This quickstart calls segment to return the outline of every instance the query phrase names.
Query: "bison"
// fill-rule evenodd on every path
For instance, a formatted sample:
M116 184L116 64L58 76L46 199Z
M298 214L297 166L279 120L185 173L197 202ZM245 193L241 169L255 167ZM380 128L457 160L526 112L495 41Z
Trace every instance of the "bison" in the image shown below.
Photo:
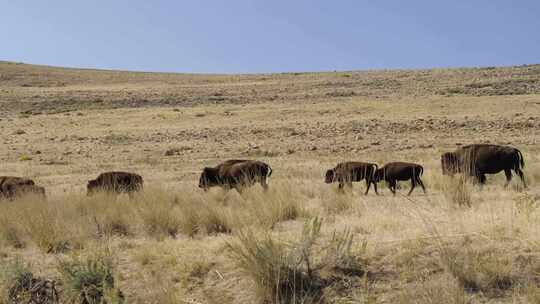
M36 185L34 181L30 179L18 177L8 176L0 176L0 199L2 198L10 200L27 195L32 194L39 196L44 199L46 197L44 188Z
M202 172L199 181L199 187L206 191L211 187L218 186L228 190L234 188L240 193L244 187L253 185L256 183L260 183L264 190L268 189L267 179L271 176L272 170L270 166L263 162L252 160L234 160L228 160L215 167L205 167Z
M482 185L486 183L486 178L485 174L495 174L504 171L506 176L507 181L504 187L507 187L512 178L512 169L518 175L523 183L524 187L527 187L522 169L525 165L524 159L521 151L513 147L487 144L472 144L460 148L453 152L448 152L441 155L441 166L443 175L452 175L457 173L461 173L473 177Z
M411 188L407 195L410 195L416 186L417 184L421 186L425 194L426 192L425 187L420 177L422 176L424 170L422 166L418 164L402 162L391 162L386 164L375 172L374 177L374 182L386 181L389 188L394 195L396 194L396 189L397 181L402 181L411 180Z
M125 193L129 194L130 196L135 192L142 190L143 186L143 178L139 175L134 173L124 172L106 172L100 174L96 179L88 181L87 186L87 195L90 196L97 192L103 191L108 193L112 193L116 194Z
M325 183L332 183L337 181L339 184L339 189L342 190L344 185L347 185L348 187L352 187L352 182L357 182L365 180L366 184L366 188L365 195L367 195L370 189L372 183L376 194L378 194L377 185L373 180L375 172L379 167L375 164L371 163L359 162L343 162L337 164L334 168L327 170L325 176Z

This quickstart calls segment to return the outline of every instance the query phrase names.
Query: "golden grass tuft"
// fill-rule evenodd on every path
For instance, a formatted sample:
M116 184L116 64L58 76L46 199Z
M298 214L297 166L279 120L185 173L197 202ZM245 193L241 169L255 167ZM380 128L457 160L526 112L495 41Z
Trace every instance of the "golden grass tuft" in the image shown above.
M351 247L353 239L351 234L347 231L340 233L334 233L330 239L321 245L321 219L315 218L305 223L300 238L292 241L278 240L267 234L262 237L258 237L250 230L239 232L236 237L236 241L226 244L232 258L241 269L251 278L257 289L257 294L262 302L277 303L318 303L322 300L324 289L333 284L333 280L324 279L322 273L342 271L354 277L363 274L362 266L358 263L352 252Z
M111 252L106 248L94 248L85 255L80 253L72 255L60 261L58 265L57 269L61 276L64 287L64 296L69 303L104 303L119 304L124 302L122 292L116 287L115 278L115 263Z

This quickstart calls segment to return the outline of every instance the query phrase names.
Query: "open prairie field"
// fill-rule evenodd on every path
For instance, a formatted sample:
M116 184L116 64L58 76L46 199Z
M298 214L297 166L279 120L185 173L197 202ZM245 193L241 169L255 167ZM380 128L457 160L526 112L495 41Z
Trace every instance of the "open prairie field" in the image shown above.
M540 303L540 65L512 67L238 75L196 75L69 69L0 62L0 175L27 176L46 188L47 202L30 197L11 202L0 200L0 303L28 303L8 301L22 272L31 272L36 278L54 280L62 303L98 303L101 297L112 303ZM524 153L527 188L516 177L506 189L504 174L488 175L488 184L482 188L460 178L441 175L440 154L470 143L488 143L515 146ZM381 165L392 160L422 163L427 193L418 188L407 198L409 182L401 182L396 197L380 182L379 194L362 195L366 185L362 182L341 194L335 185L324 184L324 171L345 160L371 161ZM197 187L201 169L234 158L262 160L273 168L267 193L257 185L241 193L214 188L206 193ZM86 183L102 172L114 170L136 172L144 177L145 190L134 197L86 196Z

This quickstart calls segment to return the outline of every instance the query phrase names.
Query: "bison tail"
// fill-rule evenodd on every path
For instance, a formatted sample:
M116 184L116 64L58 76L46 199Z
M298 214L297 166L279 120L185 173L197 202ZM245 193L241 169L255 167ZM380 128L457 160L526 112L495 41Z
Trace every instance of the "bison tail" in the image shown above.
M419 166L419 170L420 168L418 176L421 177L423 174L424 169L423 166Z
M269 178L272 174L273 171L270 166L267 166L267 172L266 177Z
M372 174L372 178L374 177L378 169L379 169L377 164L374 164L372 165L373 169Z
M525 166L524 158L520 150L516 149L518 154L519 162L521 166L521 168L524 168Z

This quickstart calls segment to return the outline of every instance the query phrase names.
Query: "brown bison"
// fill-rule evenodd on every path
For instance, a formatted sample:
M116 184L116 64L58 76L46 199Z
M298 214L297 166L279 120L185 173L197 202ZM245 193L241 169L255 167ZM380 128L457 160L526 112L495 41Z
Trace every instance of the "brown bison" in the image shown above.
M372 183L376 194L378 194L377 185L373 179L378 166L372 163L358 162L343 162L337 164L334 168L327 170L325 176L325 183L332 183L337 181L339 184L339 189L342 190L344 185L347 185L348 187L352 187L352 182L357 182L365 180L366 184L366 188L365 195L368 195L369 190Z
M88 181L87 186L87 195L92 195L96 192L99 192L103 191L109 193L113 193L118 194L123 193L127 193L131 196L135 192L142 190L143 186L143 178L139 175L134 173L124 172L106 172L100 174L96 179Z
M418 164L402 162L392 162L386 164L375 172L374 177L375 182L386 181L389 188L394 195L396 194L396 189L397 181L402 181L411 180L411 188L407 195L410 195L416 186L417 184L421 186L425 194L426 192L425 186L420 178L423 173L423 167Z
M267 164L259 161L249 160L228 160L215 167L205 167L200 177L199 183L199 187L206 191L211 187L218 186L228 190L234 188L240 193L244 187L253 185L259 182L265 191L268 187L267 180L272 174L272 168Z
M30 179L18 177L8 176L0 176L0 199L4 198L10 200L27 195L33 194L44 198L46 197L44 188L36 185L34 181Z
M486 180L485 174L495 174L504 171L506 176L507 181L505 187L508 185L512 178L512 169L516 172L522 181L524 186L526 187L523 171L521 170L525 165L524 159L521 151L513 147L487 144L474 144L462 147L453 152L448 152L441 155L441 161L442 173L445 175L452 175L456 173L462 173L468 176L474 177L481 185L485 184Z

